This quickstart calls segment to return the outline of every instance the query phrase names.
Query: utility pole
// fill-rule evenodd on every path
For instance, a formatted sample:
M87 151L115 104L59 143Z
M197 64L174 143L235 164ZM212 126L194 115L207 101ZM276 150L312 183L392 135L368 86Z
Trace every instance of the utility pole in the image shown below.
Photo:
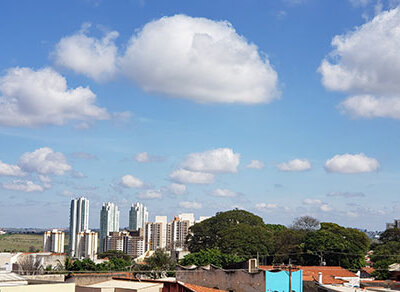
M289 292L292 292L292 267L291 260L289 257L289 263L288 267L289 271Z

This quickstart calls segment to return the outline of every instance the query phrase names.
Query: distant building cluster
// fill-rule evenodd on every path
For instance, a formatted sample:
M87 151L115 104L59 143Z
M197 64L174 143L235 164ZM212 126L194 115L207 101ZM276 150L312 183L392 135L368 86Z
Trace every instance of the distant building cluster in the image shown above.
M395 219L393 223L386 223L386 229L396 228L400 228L400 221L398 218L396 221Z
M168 222L167 216L156 216L154 222L149 222L149 213L147 207L138 202L132 205L129 212L129 230L120 230L120 212L117 205L111 202L103 203L100 213L100 228L99 233L89 230L89 201L85 196L71 200L70 211L70 235L69 248L68 252L71 257L78 258L89 258L93 260L96 258L97 254L111 250L116 250L127 254L135 258L139 257L149 251L153 251L157 249L165 249L171 251L183 251L187 250L185 244L186 238L189 233L189 228L196 223L208 218L209 217L201 217L197 222L193 213L184 213L174 217L172 221ZM47 252L58 253L64 253L64 249L65 233L56 229L44 233L43 246L43 250Z

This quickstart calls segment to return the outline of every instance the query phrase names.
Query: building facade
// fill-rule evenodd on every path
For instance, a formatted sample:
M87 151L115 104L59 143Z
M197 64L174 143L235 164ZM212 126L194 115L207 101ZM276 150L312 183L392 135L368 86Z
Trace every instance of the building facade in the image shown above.
M60 253L64 253L64 245L65 233L56 229L54 229L50 231L46 231L44 234L43 243L43 251L45 252Z
M76 251L77 247L77 234L86 230L88 230L89 224L89 200L84 197L79 198L71 200L70 213L70 233L69 252L72 257L77 257Z
M75 257L79 258L80 259L85 258L89 258L93 260L95 259L97 253L98 243L98 233L90 231L91 230L87 230L82 232L77 233L76 242L76 253Z
M129 231L125 230L120 232L110 232L109 235L104 238L103 243L105 251L112 250L116 250L121 251L135 258L136 258L144 254L145 250L144 238L142 228L137 231Z
M133 231L137 231L140 228L144 229L146 224L148 221L148 211L146 207L141 203L138 202L134 204L131 207L129 214L129 229Z
M145 232L145 237L146 251L149 250L163 249L167 247L167 216L156 216L156 218L155 222L151 222L146 223Z
M119 221L120 213L118 209L118 206L113 203L109 202L103 204L100 214L100 231L99 235L100 247L100 252L106 251L105 250L103 244L104 238L109 235L110 232L118 232L119 230Z

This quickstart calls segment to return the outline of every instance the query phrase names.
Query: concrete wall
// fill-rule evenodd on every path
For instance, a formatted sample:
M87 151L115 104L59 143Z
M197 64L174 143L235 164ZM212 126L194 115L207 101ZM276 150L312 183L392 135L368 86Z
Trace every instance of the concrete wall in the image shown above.
M247 271L243 270L226 271L221 269L211 267L210 270L199 268L192 270L178 269L176 273L176 279L185 283L190 283L206 287L238 292L265 292L265 274L263 270L255 273L248 273Z
M26 278L30 283L39 282L37 281L56 282L65 282L65 275L63 274L45 274L43 275L25 275L24 278Z
M4 287L0 287L0 291L3 292L75 292L75 284L71 283L58 283L56 284L46 284L30 285L20 286Z

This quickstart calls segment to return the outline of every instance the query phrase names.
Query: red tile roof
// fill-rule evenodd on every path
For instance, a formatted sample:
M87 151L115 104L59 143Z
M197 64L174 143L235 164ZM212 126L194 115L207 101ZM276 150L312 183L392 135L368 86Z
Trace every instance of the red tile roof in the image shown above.
M361 270L369 274L371 274L376 270L374 268L370 267L365 267L361 268Z
M220 290L218 289L205 287L192 284L188 283L184 283L183 285L187 288L188 288L196 292L229 292L225 290Z

